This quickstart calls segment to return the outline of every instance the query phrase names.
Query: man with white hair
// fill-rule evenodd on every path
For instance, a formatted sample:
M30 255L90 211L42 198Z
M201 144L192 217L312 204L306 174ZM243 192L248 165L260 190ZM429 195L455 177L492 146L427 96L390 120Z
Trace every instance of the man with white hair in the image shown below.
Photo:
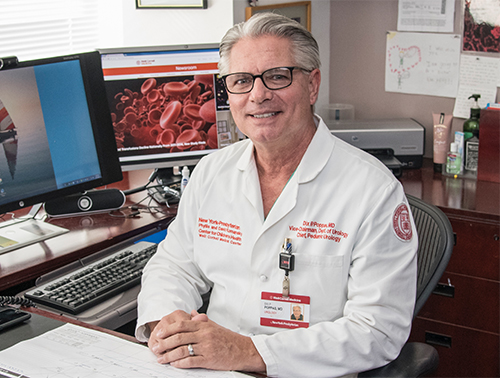
M169 363L174 367L260 372L272 377L328 377L349 375L384 365L397 357L409 334L415 300L417 237L408 204L401 185L386 167L376 159L332 136L326 125L313 111L321 80L318 44L310 33L297 22L273 13L260 13L230 29L221 41L219 69L228 92L231 111L237 126L249 138L203 158L195 169L180 203L177 217L169 228L167 236L145 269L138 304L137 339L146 341L160 363ZM303 307L303 321L290 320L293 303ZM202 295L212 291L206 315L196 311L202 304Z

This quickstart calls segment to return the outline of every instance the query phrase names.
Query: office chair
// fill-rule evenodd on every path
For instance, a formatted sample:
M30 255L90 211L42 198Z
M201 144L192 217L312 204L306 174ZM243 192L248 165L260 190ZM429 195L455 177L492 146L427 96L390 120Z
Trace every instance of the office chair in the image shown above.
M414 319L438 283L449 261L455 242L455 237L449 220L443 212L438 208L410 195L407 195L417 230L419 243L417 254L418 259L417 276L417 290L416 303L413 316ZM437 369L439 361L439 357L435 348L428 344L417 342L407 342L396 359L385 366L358 374L359 377L421 377L431 373Z

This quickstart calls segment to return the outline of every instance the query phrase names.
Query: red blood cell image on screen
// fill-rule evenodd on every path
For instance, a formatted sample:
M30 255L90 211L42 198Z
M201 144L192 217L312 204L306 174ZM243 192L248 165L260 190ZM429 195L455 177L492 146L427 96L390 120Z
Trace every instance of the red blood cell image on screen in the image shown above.
M187 76L180 78L150 78L142 80L132 80L116 81L116 88L108 95L112 108L112 119L118 148L125 150L129 149L146 148L154 150L157 146L172 152L178 152L192 150L217 149L216 106L214 95L214 75L202 75Z

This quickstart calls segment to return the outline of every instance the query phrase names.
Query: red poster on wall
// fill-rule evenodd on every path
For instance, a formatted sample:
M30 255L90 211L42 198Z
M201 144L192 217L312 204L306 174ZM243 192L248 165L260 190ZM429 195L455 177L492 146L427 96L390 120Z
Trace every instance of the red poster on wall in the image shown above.
M463 51L486 52L500 52L500 2L492 0L465 0L463 36Z

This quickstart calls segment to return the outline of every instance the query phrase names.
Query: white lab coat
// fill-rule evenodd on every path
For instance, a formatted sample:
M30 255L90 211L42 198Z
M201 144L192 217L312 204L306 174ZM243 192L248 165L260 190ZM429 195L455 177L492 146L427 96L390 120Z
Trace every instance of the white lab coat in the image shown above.
M178 309L189 312L202 306L201 294L212 290L208 315L211 320L234 331L250 336L267 366L267 375L274 377L330 377L347 375L384 365L396 357L409 334L415 300L417 235L411 218L412 236L408 241L394 225L393 217L399 205L407 202L401 185L388 169L375 158L331 135L324 122L320 119L317 131L300 164L265 219L251 140L245 140L206 157L198 164L182 197L177 217L169 228L167 237L144 270L141 293L138 298L138 327L135 335L142 341L148 340L144 325ZM295 257L295 270L290 273L290 294L310 296L310 327L290 330L260 325L261 292L281 293L284 273L279 267L279 251L285 237L291 238ZM298 237L297 228L310 221L321 223L334 223L341 240ZM208 238L205 229L207 221L216 226L225 225L222 235L224 241Z

